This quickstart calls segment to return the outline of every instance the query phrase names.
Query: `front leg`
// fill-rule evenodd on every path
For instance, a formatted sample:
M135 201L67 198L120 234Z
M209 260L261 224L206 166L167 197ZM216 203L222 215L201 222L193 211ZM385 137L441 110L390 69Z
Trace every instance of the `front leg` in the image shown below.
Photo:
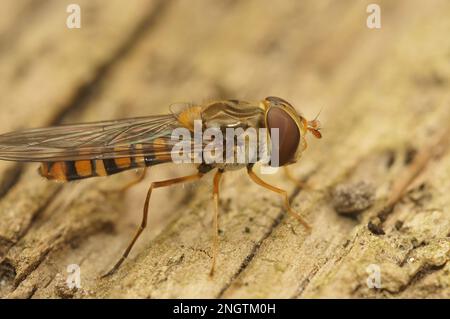
M249 165L248 167L247 165L247 172L250 178L257 184L265 188L278 194L284 198L284 202L286 209L290 215L297 219L306 229L307 231L311 231L311 227L296 211L292 209L289 202L289 198L287 192L284 190L271 185L262 180L261 178L257 176L253 170L253 165Z

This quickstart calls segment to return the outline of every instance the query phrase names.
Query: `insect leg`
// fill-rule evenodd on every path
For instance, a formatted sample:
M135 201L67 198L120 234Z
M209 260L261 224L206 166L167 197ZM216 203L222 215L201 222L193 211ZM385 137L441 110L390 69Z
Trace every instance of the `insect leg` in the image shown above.
M122 256L110 271L106 274L102 276L102 278L110 275L114 273L120 266L127 257L136 241L142 232L145 228L147 224L148 211L149 205L150 200L153 189L165 187L185 182L192 181L196 180L201 178L204 174L200 172L191 175L180 177L162 181L152 182L148 190L143 210L143 214L141 224L137 230L136 233L127 248L124 252Z
M212 252L213 252L212 263L209 276L213 276L215 268L217 253L218 253L219 233L218 221L219 209L219 185L221 177L222 177L223 171L222 169L219 169L216 173L214 177L213 184L214 182L213 188L214 210L214 230Z
M125 192L133 186L139 183L145 178L147 170L147 167L144 167L140 172L138 176L125 185L119 189L118 188L118 192Z
M249 165L248 167L247 165L247 171L250 178L257 184L280 195L284 198L284 202L286 209L290 215L297 219L309 232L311 230L311 226L296 212L292 209L289 202L289 198L286 191L282 189L276 187L269 184L264 181L254 173L252 169L253 165Z
M289 180L296 185L301 189L311 190L311 188L308 184L293 176L289 166L284 166L283 169L283 171L288 180Z

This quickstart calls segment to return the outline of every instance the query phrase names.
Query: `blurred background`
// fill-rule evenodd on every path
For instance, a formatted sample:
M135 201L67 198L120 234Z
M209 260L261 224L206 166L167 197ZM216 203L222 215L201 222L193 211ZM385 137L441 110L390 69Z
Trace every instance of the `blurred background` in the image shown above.
M0 15L0 132L72 122L82 122L165 113L173 102L201 103L213 99L259 100L270 95L279 96L289 101L308 118L313 118L322 108L323 140L309 140L309 148L301 164L294 168L294 174L300 178L312 176L310 183L317 189L324 191L343 179L372 181L376 186L377 199L385 197L401 166L396 164L389 174L381 169L379 162L394 161L391 155L428 145L436 134L448 127L450 63L450 2L445 0L419 1L341 1L197 0L109 1L5 0ZM31 290L20 285L18 291L12 285L31 281L37 296L60 296L61 291L41 288L30 276L48 253L63 246L55 264L62 265L74 255L83 260L104 249L101 267L92 259L88 273L94 275L101 268L115 261L139 220L142 198L147 185L139 186L126 197L126 212L110 214L101 210L114 210L103 197L91 196L89 209L79 203L72 204L77 214L71 224L61 216L49 223L43 210L68 200L67 192L58 185L44 183L31 167L1 162L0 167L0 245L0 258L8 272L8 280L1 292L27 298ZM254 245L268 236L265 231L255 232L252 239L242 239L240 231L232 240L248 242L225 269L220 280L215 283L167 280L172 292L154 287L145 293L137 288L128 292L130 296L164 296L215 297L220 296L249 297L358 296L351 288L335 288L348 280L343 274L328 286L320 281L308 290L301 285L313 264L295 268L282 279L272 274L273 282L267 280L267 274L249 270L254 280L245 288L231 285L241 273L238 269ZM201 195L193 187L186 196L177 191L164 190L155 201L156 216L151 216L152 231L134 250L143 250L158 233L170 234L168 223L181 217L172 213L186 203L186 197L208 199L209 194ZM316 234L316 241L329 242L330 246L317 251L317 260L330 259L330 251L358 226L365 223L364 217L358 220L341 219L324 206L323 213L310 216L312 224L341 225L335 229L324 227L330 235ZM232 198L251 188L250 184L231 180L234 189L224 193L224 197ZM36 278L53 278L60 268L42 264ZM152 174L152 180L175 176L181 168L165 168ZM67 251L65 244L83 236L89 238L81 250ZM208 249L208 237L193 239L195 231L191 229L186 236L202 249ZM123 296L118 288L104 287L99 296ZM292 190L293 186L281 177L271 177L272 181ZM223 217L224 230L232 233L232 218ZM258 196L258 191L251 191L238 211L246 210L245 202ZM450 176L449 167L441 166L436 176ZM77 197L83 187L77 183L71 197ZM270 229L272 222L268 220L262 223L261 229ZM32 246L31 253L24 255L21 246ZM119 230L113 235L103 231L112 227ZM119 176L106 184L123 182ZM101 249L111 240L113 248ZM55 220L61 223L63 229L54 227ZM45 248L31 243L46 242ZM76 27L79 7L80 27ZM179 276L193 269L180 270ZM437 187L447 187L442 180Z

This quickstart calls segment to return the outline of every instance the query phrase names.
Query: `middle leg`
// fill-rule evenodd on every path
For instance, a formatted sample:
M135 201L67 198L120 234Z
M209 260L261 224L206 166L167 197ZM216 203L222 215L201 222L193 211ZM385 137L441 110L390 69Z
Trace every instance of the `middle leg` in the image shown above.
M214 210L214 231L213 240L212 253L213 251L212 263L210 271L210 276L213 276L215 268L217 253L218 255L219 232L218 220L219 210L219 188L220 180L224 171L220 168L216 173L214 177L213 184L214 182L213 188Z

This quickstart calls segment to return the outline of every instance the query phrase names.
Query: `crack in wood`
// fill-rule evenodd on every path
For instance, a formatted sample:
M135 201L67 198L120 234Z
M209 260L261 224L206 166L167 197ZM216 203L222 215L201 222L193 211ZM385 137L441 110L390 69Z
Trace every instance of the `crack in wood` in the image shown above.
M368 228L374 235L383 235L384 231L382 227L387 218L393 211L396 205L404 196L408 188L419 174L425 170L428 164L432 159L442 155L448 149L450 138L450 128L447 129L431 138L430 144L424 147L417 152L412 159L408 160L406 169L402 171L400 176L395 180L389 197L385 205L368 224Z
M414 275L410 277L407 283L399 288L399 289L395 291L391 291L387 289L381 288L380 291L386 291L393 295L396 295L401 293L405 291L412 286L426 277L444 268L446 265L448 261L447 261L441 265L434 265L426 264L421 267Z

